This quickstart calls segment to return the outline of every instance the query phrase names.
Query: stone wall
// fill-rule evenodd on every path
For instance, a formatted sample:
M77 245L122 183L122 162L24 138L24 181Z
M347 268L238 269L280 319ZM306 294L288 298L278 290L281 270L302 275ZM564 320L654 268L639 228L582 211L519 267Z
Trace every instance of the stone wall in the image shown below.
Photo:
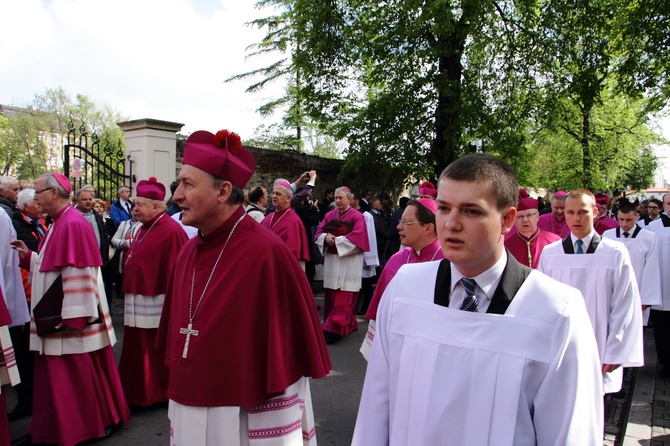
M263 149L252 147L246 147L255 157L257 164L256 170L249 182L247 188L260 184L269 189L277 178L285 178L291 182L295 181L304 171L317 170L316 188L313 196L322 201L326 187L334 189L340 186L337 179L344 162L343 160L326 158L289 151L279 151ZM182 162L185 141L177 140L177 174Z

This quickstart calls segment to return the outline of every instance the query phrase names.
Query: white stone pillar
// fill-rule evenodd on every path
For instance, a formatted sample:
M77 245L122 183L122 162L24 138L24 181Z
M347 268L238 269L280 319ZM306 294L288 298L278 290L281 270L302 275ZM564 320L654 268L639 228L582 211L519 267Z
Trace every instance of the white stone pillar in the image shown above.
M132 172L137 181L145 180L154 175L166 188L166 200L170 197L169 184L175 180L176 164L176 133L180 131L184 124L152 119L140 119L117 123L124 133L126 155L130 155L133 162ZM132 183L133 197L135 193L136 182Z

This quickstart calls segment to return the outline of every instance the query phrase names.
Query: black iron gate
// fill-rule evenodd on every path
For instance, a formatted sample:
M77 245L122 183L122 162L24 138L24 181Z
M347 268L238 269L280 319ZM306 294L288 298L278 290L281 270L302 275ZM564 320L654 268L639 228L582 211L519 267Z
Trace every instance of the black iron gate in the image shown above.
M83 121L77 130L71 115L68 127L67 142L64 146L64 152L63 167L64 175L70 179L74 192L89 183L95 188L97 197L110 202L117 198L117 189L124 185L130 188L132 193L134 184L136 180L132 172L133 161L129 154L126 158L123 144L120 140L114 143L107 140L101 142L95 130L90 136Z

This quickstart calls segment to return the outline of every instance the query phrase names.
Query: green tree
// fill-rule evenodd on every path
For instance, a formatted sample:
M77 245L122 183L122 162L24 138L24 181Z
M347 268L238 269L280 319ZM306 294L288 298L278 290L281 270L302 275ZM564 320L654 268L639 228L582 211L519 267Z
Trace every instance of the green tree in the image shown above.
M2 165L0 165L0 175L9 175L10 169L17 164L21 153L19 146L15 142L13 138L13 130L10 121L4 116L0 115L0 157L3 161Z
M585 175L583 162L584 148L580 136L582 109L569 97L559 100L550 124L542 128L535 135L534 146L537 156L532 165L529 185L561 189L584 187L586 181L591 189L613 191L644 187L652 183L654 170L658 164L651 147L664 141L651 130L647 115L643 112L646 107L646 100L633 100L607 86L589 113L589 125L590 173Z
M531 0L488 2L473 0L412 0L323 2L318 0L265 0L258 5L277 7L282 19L268 22L288 24L281 44L266 45L262 49L291 51L291 73L299 73L300 111L328 135L348 143L345 175L370 181L395 182L414 177L435 177L449 163L466 152L478 149L502 156L517 170L522 181L536 181L544 174L533 174L534 158L568 162L574 172L564 181L590 187L618 184L629 160L638 157L645 144L625 142L620 126L604 127L600 113L613 107L601 107L615 91L623 101L636 100L637 121L645 125L646 113L659 110L660 99L669 93L667 88L653 88L650 78L663 83L667 75L668 45L662 32L647 37L635 27L656 24L667 30L667 5L655 0L650 8L634 0L622 4L613 0ZM548 154L537 143L549 140L564 153ZM617 168L619 158L611 156L623 147L638 147L623 157L625 162ZM662 19L648 20L646 14L663 10ZM554 183L558 177L548 175L545 180Z
M94 142L93 131L102 144L109 144L114 151L123 153L123 133L115 123L128 119L109 107L97 105L84 95L77 95L74 101L62 87L53 89L46 88L44 92L35 94L33 100L18 115L10 117L0 117L0 150L5 161L4 172L13 174L22 180L32 180L41 174L57 167L51 164L51 158L61 153L60 148L66 143L69 123L77 130L85 124L89 137L89 146ZM57 138L53 147L53 137Z

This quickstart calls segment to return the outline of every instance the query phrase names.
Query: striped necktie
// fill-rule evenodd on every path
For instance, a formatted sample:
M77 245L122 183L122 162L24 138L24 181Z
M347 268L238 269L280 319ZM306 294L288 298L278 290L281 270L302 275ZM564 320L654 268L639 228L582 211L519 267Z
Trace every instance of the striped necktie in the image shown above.
M464 277L461 280L461 282L465 288L466 296L459 310L474 312L478 312L478 304L477 299L475 296L475 289L476 283L474 279Z

